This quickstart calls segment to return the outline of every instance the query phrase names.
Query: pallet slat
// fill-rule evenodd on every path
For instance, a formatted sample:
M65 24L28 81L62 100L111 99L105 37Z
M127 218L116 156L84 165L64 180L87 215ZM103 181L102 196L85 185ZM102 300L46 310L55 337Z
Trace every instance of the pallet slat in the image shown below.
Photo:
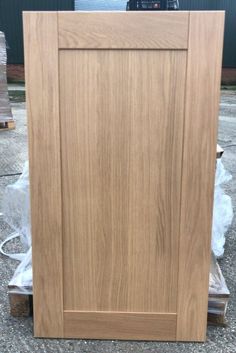
M4 122L0 121L0 131L3 131L15 129L15 122L13 119L12 121L8 121Z

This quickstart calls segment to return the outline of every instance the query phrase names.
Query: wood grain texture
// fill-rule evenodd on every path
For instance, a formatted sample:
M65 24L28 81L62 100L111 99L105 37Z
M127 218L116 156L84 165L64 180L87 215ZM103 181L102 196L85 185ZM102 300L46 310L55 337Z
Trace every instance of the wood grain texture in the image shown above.
M181 340L204 341L206 329L211 226L215 165L215 151L224 14L220 12L136 13L41 13L24 13L25 56L29 134L34 295L35 335L41 337L70 337Z
M177 340L185 340L204 341L206 334L208 293L211 240L212 212L214 184L217 128L220 86L224 17L224 12L191 12L190 17L189 44L186 89L186 103L183 160L181 209L179 268L178 306L177 333Z
M63 208L63 224L64 306L66 310L161 312L176 312L180 200L183 119L184 115L184 92L186 61L186 51L145 51L72 50L60 52L60 106L62 126L67 123L74 129L61 129Z
M176 314L145 313L109 312L91 312L69 311L65 311L64 317L65 323L65 337L93 338L95 337L99 339L120 339L124 340L128 339L139 340L155 340L172 341L176 339Z
M78 12L58 12L59 34L59 47L63 49L87 48L94 49L98 48L103 49L187 49L188 31L188 24L189 12L173 12L169 13L163 12Z
M27 102L29 142L30 175L31 193L31 212L33 260L34 320L34 335L41 337L62 337L63 333L62 262L62 236L61 193L61 178L59 112L58 69L58 46L57 13L38 13L24 13L24 34Z

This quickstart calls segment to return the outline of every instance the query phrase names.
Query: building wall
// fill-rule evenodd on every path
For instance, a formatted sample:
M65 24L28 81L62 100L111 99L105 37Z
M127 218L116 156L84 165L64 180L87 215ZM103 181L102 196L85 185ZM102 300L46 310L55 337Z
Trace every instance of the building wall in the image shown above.
M223 67L236 67L236 0L180 0L180 5L181 9L186 10L225 10L225 30L224 40L223 63Z
M7 47L8 63L13 64L21 64L24 62L23 45L23 36L22 15L22 11L26 10L30 11L39 10L37 11L70 10L74 10L74 0L0 0L0 31L3 31L5 33L8 49Z

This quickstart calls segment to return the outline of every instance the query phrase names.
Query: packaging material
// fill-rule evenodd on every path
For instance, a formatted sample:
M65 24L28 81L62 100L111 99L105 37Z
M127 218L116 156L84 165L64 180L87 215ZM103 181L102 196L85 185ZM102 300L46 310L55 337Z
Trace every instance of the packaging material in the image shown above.
M24 294L33 294L32 289L33 288L32 281L32 249L31 246L25 255L24 258L20 264L17 268L9 284L9 292L13 293Z
M6 253L4 250L4 248L5 244L18 237L20 237L20 234L16 232L14 232L8 236L0 245L0 253L8 257L19 261L23 261L24 257L25 257L25 253Z
M211 260L210 270L209 283L209 296L214 297L221 297L219 296L225 297L229 297L229 293L230 294L223 275L219 265L216 258L212 251Z
M7 58L6 51L6 47L5 36L3 32L0 32L0 124L3 123L13 120L10 105L8 93L7 79L6 68Z
M217 145L217 154L216 155L218 159L221 158L224 152L224 150L218 143Z
M6 66L7 60L6 49L6 45L5 36L3 32L0 32L0 65L5 66Z
M31 245L31 238L30 215L30 208L29 185L29 167L28 162L26 162L21 176L19 178L14 184L9 185L6 187L3 199L3 209L4 219L6 223L8 223L14 231L20 234L22 243L27 251Z
M0 245L0 252L4 255L17 260L21 262L17 268L9 284L10 292L22 294L32 294L32 262L31 239L30 207L29 178L29 167L28 162L26 162L21 176L15 183L7 186L5 192L3 199L3 214L5 222L15 231ZM3 250L4 244L19 236L24 249L24 253L13 254L11 253L7 253Z
M208 323L216 325L226 325L226 312L230 293L219 265L216 258L212 251L211 261L209 281L209 287L208 310Z
M216 257L222 257L224 253L225 235L228 229L232 222L233 216L233 211L231 199L225 192L222 186L225 183L231 180L232 176L225 169L221 159L217 159L216 173L215 180L214 202L213 215L212 238L212 249Z

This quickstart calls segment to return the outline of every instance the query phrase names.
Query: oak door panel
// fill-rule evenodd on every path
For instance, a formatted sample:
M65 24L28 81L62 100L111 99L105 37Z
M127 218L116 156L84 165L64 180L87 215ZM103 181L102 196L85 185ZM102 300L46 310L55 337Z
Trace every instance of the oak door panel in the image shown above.
M76 50L64 51L60 52L60 93L63 211L63 234L64 304L66 310L99 310L149 312L176 312L176 300L177 296L180 192L183 124L184 112L184 91L186 60L186 51L147 51ZM65 129L65 124L74 128Z
M29 144L30 181L31 199L32 260L33 270L34 310L35 319L34 324L34 332L40 336L51 337L61 337L63 333L63 287L62 278L63 272L62 251L62 236L61 171L60 138L59 93L58 89L59 81L58 62L57 29L57 13L41 13L33 12L24 16L24 41L26 86Z
M209 266L210 262L210 246L219 91L224 19L224 12L146 12L94 13L34 12L24 13L24 30L30 170L34 308L34 334L38 337L55 337L203 341L206 335Z
M105 12L83 12L79 13L58 12L58 22L59 48L62 49L123 49L187 49L188 45L188 32L189 12L180 12L182 13L172 12L168 13L164 12L160 16L156 16L151 12L110 12L109 14Z
M215 167L215 150L217 142L217 130L220 92L223 34L224 32L224 12L190 12L190 22L189 41L185 107L185 121L183 155L182 181L181 219L179 263L178 300L177 340L189 340L189 337L197 341L205 340L206 334L209 280L211 242L211 236Z
M123 339L146 340L155 340L157 339L165 341L167 340L172 341L176 340L176 324L177 314L146 313L126 312L92 312L70 311L65 311L64 316L64 331L65 337L97 338L98 339Z

